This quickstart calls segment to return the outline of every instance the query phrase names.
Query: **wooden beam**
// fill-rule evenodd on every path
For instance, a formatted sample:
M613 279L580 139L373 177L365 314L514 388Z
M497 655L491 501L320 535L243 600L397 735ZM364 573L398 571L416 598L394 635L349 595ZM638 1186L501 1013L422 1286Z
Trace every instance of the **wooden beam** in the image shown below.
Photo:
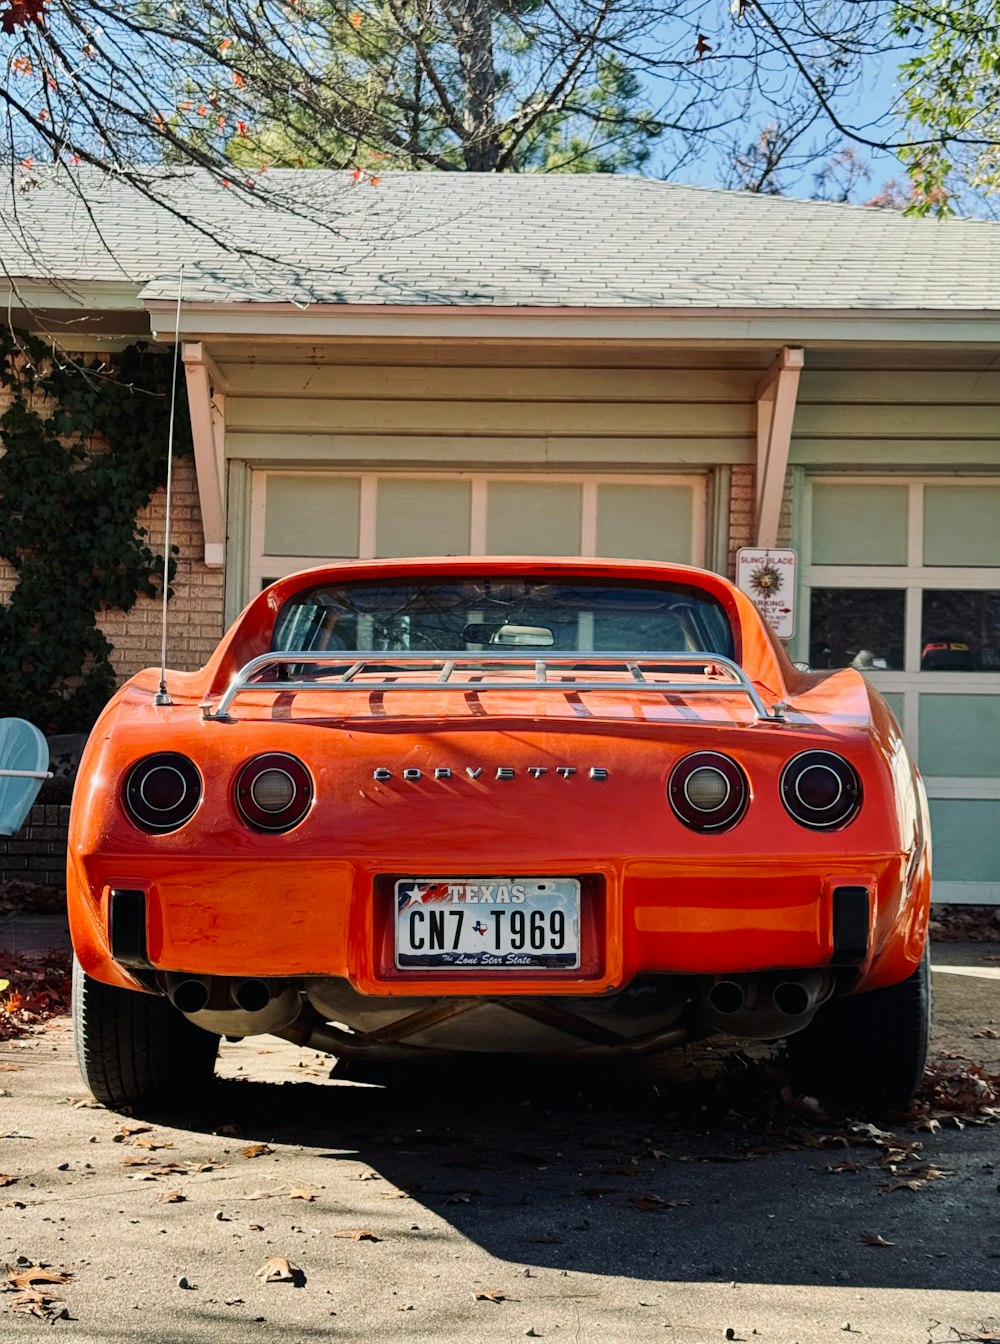
M761 548L773 548L776 544L800 375L804 362L804 350L787 346L782 348L768 372L757 385L756 545Z
M224 446L225 429L223 383L218 370L200 342L183 342L181 354L185 370L204 543L204 561L207 566L222 567L225 559Z

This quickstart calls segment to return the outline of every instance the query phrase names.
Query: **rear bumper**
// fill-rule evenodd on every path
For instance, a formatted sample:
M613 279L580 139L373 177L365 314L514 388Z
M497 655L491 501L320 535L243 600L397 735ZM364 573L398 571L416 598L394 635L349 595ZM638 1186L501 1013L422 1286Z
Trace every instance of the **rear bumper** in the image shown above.
M533 867L532 871L582 878L584 951L580 970L537 972L398 971L394 968L391 890L394 875L424 876L428 865L372 864L287 858L273 863L170 859L157 862L155 879L111 858L70 860L70 921L77 955L88 974L110 983L133 984L131 970L141 966L202 975L277 978L324 975L346 979L359 993L383 996L607 994L646 974L724 975L773 969L858 965L860 987L872 988L904 979L918 963L926 930L929 884L925 863L917 864L906 888L903 855L817 859L815 855L712 866L690 861L639 860L574 872ZM510 856L477 866L484 875L510 869ZM112 891L137 893L115 907Z

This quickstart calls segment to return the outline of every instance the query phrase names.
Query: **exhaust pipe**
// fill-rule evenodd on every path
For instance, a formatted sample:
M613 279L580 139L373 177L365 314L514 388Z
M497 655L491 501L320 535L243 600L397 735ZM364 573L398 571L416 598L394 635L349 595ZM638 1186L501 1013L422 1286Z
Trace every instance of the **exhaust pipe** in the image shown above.
M785 972L722 977L713 981L704 991L700 1006L701 1020L711 1029L731 1036L752 1039L780 1038L801 1030L809 1024L817 1010L833 993L834 981L830 972L823 970L806 970L797 973Z
M823 1002L827 999L832 991L833 983L829 973L817 970L803 972L795 977L778 982L772 989L771 996L774 1007L780 1013L788 1017L800 1017L807 1013L811 1013Z
M257 1013L266 1008L272 997L270 986L264 980L257 978L249 978L232 982L230 986L230 996L235 1006L244 1012L251 1013Z
M729 1016L739 1013L744 1007L746 1003L746 991L743 983L733 979L722 979L714 982L708 992L708 1002L715 1012L724 1016Z
M187 1014L201 1012L208 1003L211 992L210 982L196 977L186 977L171 983L168 989L168 996L172 1004L183 1013Z

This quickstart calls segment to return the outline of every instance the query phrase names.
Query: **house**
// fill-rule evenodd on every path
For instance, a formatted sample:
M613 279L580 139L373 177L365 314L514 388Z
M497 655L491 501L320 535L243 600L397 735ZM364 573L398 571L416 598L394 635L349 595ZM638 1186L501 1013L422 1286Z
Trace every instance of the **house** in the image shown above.
M246 600L273 577L335 557L523 552L651 557L702 564L731 574L739 546L791 546L798 554L797 626L789 652L816 666L862 664L899 715L928 783L935 828L936 900L1000 903L1000 225L991 222L912 219L887 211L717 191L627 177L387 173L378 183L344 173L280 170L225 184L198 170L148 170L158 201L109 176L33 170L0 208L11 320L74 351L102 351L143 337L170 346L179 332L196 448L193 464L179 463L173 512L181 551L169 662L196 667ZM148 601L106 622L122 676L159 659L159 612ZM155 499L146 521L154 544L162 544L163 498Z

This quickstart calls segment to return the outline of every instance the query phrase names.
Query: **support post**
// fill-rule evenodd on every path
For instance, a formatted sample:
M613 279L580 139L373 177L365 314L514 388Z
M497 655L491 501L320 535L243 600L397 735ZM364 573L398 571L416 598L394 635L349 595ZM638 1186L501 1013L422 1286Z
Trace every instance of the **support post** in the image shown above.
M801 348L783 347L769 370L758 384L756 391L757 407L756 535L755 544L760 548L773 548L776 544L800 375L804 362L804 352Z
M212 567L222 567L225 559L224 448L225 425L223 384L218 370L200 342L183 342L182 347L182 360L185 370L204 543L204 563Z

